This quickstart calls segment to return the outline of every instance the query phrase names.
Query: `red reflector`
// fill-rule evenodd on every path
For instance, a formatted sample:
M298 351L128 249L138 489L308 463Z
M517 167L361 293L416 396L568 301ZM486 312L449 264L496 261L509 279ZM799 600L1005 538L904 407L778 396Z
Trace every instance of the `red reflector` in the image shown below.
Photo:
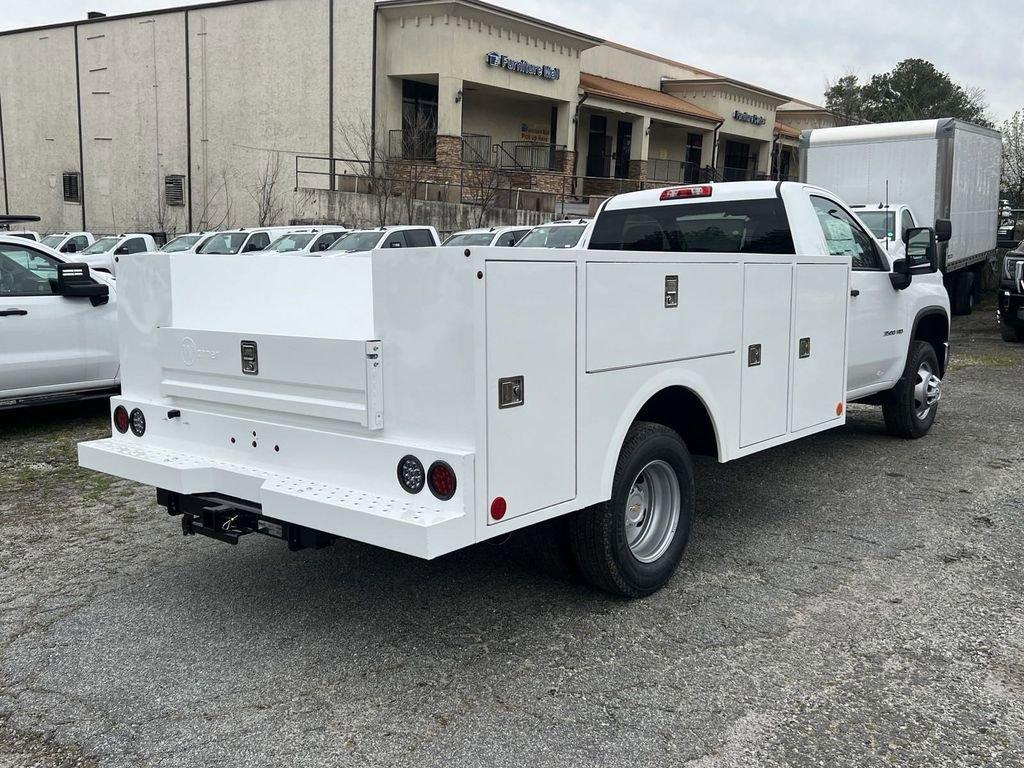
M668 200L707 197L712 196L713 188L711 184L703 185L669 188L662 191L660 198L663 201Z
M427 478L428 485L434 496L441 500L446 500L450 499L454 496L457 485L455 473L447 463L442 461L435 461L430 467L428 471Z
M130 426L129 419L129 415L127 409L123 406L119 405L114 409L113 417L114 425L118 432L123 434L127 432Z
M507 509L507 505L506 500L502 497L497 497L491 502L490 513L491 517L495 520L500 520L505 516Z

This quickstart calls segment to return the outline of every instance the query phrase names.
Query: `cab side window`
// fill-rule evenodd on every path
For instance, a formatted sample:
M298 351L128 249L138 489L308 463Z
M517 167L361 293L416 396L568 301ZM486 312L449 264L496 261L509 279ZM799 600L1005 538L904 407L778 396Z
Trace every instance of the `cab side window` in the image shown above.
M430 247L435 244L431 233L426 229L414 229L405 231L407 244L411 247Z
M57 260L38 251L9 244L0 244L0 296L10 297L16 296L54 295L57 276Z
M335 232L336 233L328 233L320 235L314 242L310 249L314 253L326 251L334 241L339 238L339 234Z
M125 243L126 252L130 254L145 252L146 248L145 241L141 238L132 238Z
M913 217L908 209L903 209L901 216L901 238L907 231L907 230L916 226Z
M89 246L89 242L87 237L83 235L75 236L71 241L75 247L75 252L80 252Z
M845 212L839 205L828 199L811 195L811 201L826 242L829 254L835 256L850 256L853 270L883 270L882 262L875 240L859 224L853 217Z
M407 247L406 243L406 239L403 232L393 232L384 241L381 247L384 248L400 248Z
M258 232L253 234L248 242L244 247L244 251L248 252L252 252L264 250L270 243L270 238L268 234L264 232Z

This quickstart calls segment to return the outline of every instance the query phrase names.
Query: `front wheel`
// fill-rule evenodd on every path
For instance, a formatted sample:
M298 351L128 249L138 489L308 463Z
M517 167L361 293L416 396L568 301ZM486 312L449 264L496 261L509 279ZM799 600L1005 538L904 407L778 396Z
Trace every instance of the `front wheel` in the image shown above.
M1020 342L1024 341L1024 329L1011 325L1001 319L1000 324L1001 337L1004 341L1011 342Z
M676 432L659 424L638 421L629 430L618 460L611 497L608 501L575 513L570 521L570 534L574 558L584 578L595 587L619 596L634 598L650 595L666 584L677 568L689 538L695 495L692 463L685 444Z
M930 344L915 340L910 346L903 376L888 394L883 406L883 414L888 432L895 436L911 439L923 437L930 429L935 419L941 394L942 382L938 375L939 367L935 351Z

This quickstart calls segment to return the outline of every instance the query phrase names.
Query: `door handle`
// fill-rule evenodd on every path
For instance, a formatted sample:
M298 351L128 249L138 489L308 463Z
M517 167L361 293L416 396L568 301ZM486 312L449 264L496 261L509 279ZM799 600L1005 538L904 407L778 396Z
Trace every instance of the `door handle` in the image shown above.
M860 295L860 291L856 289L852 289L850 293L851 297L857 297Z
M27 310L23 309L6 309L4 310L0 310L0 317L7 316L24 316L28 314Z

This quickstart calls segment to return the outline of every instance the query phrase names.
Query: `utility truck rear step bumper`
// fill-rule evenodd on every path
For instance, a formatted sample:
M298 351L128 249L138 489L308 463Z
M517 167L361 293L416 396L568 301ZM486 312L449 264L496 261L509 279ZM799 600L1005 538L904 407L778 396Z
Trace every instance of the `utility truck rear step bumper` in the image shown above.
M424 497L393 498L291 475L282 474L165 448L133 444L113 438L79 444L79 463L84 467L149 485L182 497L215 495L239 500L238 508L250 518L264 518L335 536L356 540L423 558L432 558L466 545L466 517L463 509L432 504Z

